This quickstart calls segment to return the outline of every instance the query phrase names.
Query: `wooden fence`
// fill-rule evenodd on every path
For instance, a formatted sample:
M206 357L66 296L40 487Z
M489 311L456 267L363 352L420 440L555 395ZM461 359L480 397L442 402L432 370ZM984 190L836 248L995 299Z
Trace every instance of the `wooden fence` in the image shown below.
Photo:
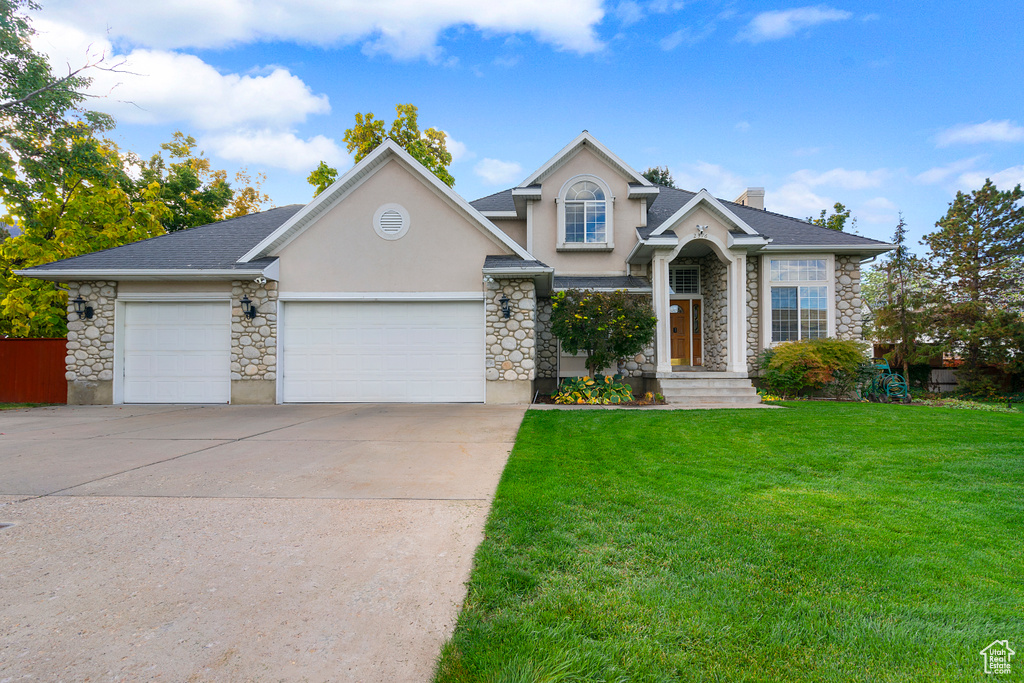
M0 403L67 403L67 383L65 375L66 339L16 339L0 338Z

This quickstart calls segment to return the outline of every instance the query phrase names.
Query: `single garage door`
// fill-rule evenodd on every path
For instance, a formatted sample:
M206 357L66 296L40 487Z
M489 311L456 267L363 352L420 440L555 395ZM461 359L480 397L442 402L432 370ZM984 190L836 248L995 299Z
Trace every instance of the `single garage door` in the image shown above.
M441 302L289 302L284 304L283 327L283 401L288 402L482 402L484 398L484 310L482 301L445 301Z
M124 402L129 403L228 403L230 396L230 304L226 302L127 302L124 311Z

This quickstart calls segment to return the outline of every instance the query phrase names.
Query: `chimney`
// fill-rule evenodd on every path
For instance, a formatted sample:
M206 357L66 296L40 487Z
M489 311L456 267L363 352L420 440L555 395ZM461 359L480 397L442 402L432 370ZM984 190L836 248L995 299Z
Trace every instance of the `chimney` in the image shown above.
M764 210L764 199L765 191L763 187L749 187L744 193L734 200L734 202L742 205L761 210Z

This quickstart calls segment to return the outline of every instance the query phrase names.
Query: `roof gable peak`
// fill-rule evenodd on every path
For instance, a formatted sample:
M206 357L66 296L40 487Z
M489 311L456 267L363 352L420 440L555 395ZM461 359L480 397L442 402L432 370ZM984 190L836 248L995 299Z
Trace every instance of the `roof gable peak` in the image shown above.
M631 183L649 187L656 187L653 183L633 169L586 130L584 131L516 187L522 188L539 184L585 147L588 148L622 175Z

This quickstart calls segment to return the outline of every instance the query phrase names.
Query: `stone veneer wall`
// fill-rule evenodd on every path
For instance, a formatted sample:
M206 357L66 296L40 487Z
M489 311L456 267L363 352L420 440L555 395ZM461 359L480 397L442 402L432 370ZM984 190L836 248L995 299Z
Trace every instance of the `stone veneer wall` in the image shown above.
M73 404L90 403L113 403L112 385L114 358L114 308L118 283L113 281L67 282L68 298L68 325L66 365L66 378L69 383L68 402ZM80 320L71 301L80 295L94 310L94 317Z
M249 281L232 281L231 336L231 379L235 381L276 380L277 340L277 282L269 282L262 285ZM257 316L251 320L243 314L240 301L245 296L257 304Z
M746 268L746 308L745 312L746 318L746 362L749 375L754 373L757 365L757 357L760 351L761 344L760 333L760 256L748 256Z
M728 349L727 345L728 313L727 264L722 263L715 254L711 253L699 260L701 271L701 288L703 296L703 311L704 325L703 334L704 356L704 368L708 371L725 371L727 367Z
M551 331L551 322L552 304L550 298L539 298L537 302L537 321L535 330L536 344L536 378L541 379L556 379L558 366L558 341Z
M503 403L528 402L532 399L532 381L536 376L536 316L537 312L535 286L532 279L494 279L485 283L486 324L485 339L487 350L485 359L488 402ZM500 300L503 294L510 298L511 316L507 321L502 314Z
M837 338L861 340L863 336L862 323L862 304L860 284L860 258L856 256L837 256L835 258L835 274L836 280L835 291Z

